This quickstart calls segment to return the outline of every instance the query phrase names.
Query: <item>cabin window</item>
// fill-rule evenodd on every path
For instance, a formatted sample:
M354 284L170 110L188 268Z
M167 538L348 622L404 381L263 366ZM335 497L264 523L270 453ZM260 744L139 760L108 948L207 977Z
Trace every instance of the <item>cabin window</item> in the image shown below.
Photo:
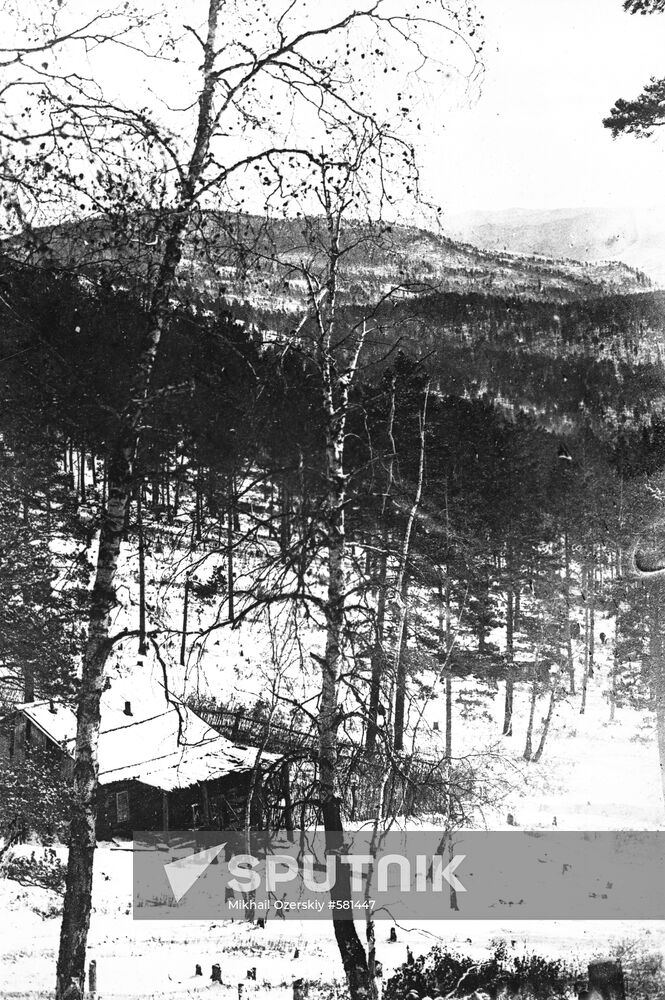
M117 822L121 823L129 821L129 797L127 791L122 791L117 793L116 794L116 812Z

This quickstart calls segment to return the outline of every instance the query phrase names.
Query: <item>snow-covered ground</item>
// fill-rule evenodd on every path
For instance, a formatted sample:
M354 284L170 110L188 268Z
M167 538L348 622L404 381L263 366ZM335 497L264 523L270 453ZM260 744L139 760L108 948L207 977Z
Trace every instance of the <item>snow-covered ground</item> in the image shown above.
M292 997L292 980L300 978L323 987L341 985L341 968L331 924L269 919L264 929L240 921L220 923L205 921L177 922L133 921L131 910L131 852L105 843L97 851L94 896L95 903L87 956L97 962L99 996L168 996L174 1000L186 997L238 997L238 984L243 983L243 997ZM440 941L479 956L499 937L515 943L517 949L553 957L560 956L585 964L590 958L610 952L621 942L637 940L644 949L661 953L665 947L665 927L660 923L596 922L471 921L398 926L396 944L388 943L390 923L377 924L378 955L387 976L406 960L407 945L416 956ZM3 932L0 936L0 995L38 993L52 988L58 940L59 920L42 916L54 899L43 890L27 889L5 880L0 881L0 908L3 915ZM220 963L224 986L210 983L212 963ZM256 967L256 981L246 979L248 970ZM203 977L195 976L196 963L202 966ZM312 995L330 995L315 988Z
M615 722L608 722L609 710L601 685L592 682L589 687L586 714L579 715L578 699L572 704L560 702L548 737L543 757L538 764L529 763L521 768L526 781L505 799L506 813L512 813L518 828L526 829L603 830L665 830L665 816L653 713L622 709L617 710ZM502 745L518 760L523 750L528 710L526 689L516 692L513 738L502 738ZM496 814L488 819L488 829L500 829L505 816ZM495 712L500 712L500 705L495 703Z

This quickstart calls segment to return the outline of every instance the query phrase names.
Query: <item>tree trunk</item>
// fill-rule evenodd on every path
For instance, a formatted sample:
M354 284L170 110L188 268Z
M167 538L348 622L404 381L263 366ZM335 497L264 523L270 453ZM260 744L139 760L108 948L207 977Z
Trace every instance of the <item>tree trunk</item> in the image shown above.
M187 643L188 617L189 603L189 594L191 586L190 577L188 572L185 579L183 602L183 613L181 639L180 654L179 662L181 666L185 666Z
M345 520L344 516L345 482L343 465L344 421L335 410L330 381L326 387L326 475L328 486L327 537L328 585L325 609L326 621L326 638L325 655L322 661L322 686L318 719L321 805L328 853L336 856L336 881L331 893L331 902L343 904L351 899L350 868L339 859L343 847L343 829L339 796L337 792L338 728L339 722L338 685L343 663L343 632L345 612ZM344 916L343 909L333 911L334 930L352 1000L364 1000L371 995L371 982L365 952L352 919Z
M200 466L197 469L195 487L194 533L194 541L199 544L202 540L202 492L201 471Z
M445 746L446 760L449 766L452 759L452 681L450 669L446 673L445 690Z
M375 747L378 729L378 710L380 699L381 680L385 665L384 639L387 589L387 568L388 554L387 550L388 540L387 529L384 525L382 536L382 549L379 559L376 629L375 641L372 655L367 729L365 746L368 751L372 751Z
M234 604L235 591L234 590L234 547L233 532L234 526L233 515L233 487L231 482L231 498L227 512L227 577L228 599L228 616L229 622L233 623L235 615Z
M588 673L590 679L594 677L595 671L595 634L596 612L596 584L595 577L596 573L595 560L595 553L593 553L589 584L590 597L589 620L589 668Z
M506 679L504 711L503 736L513 736L513 713L514 691L514 680L512 673L514 666L514 635L513 631L514 617L514 596L512 584L509 581L507 595L506 618L506 654L508 675Z
M286 484L282 482L280 486L280 494L279 492L280 506L279 539L281 557L286 562L291 539L291 494Z
M157 470L155 470L152 477L151 488L151 499L153 511L157 512L158 511L161 499L160 492L160 478Z
M485 630L483 625L479 623L477 627L476 635L477 641L477 650L480 656L484 656L486 652L486 641L487 639Z
M85 503L87 498L86 487L86 475L85 462L86 458L85 445L84 443L81 447L79 454L79 473L80 495L81 503Z
M588 566L585 564L582 571L582 584L585 602L584 621L584 664L580 710L580 714L584 714L586 707L587 691L589 672L589 604L588 581Z
M452 669L450 660L453 646L451 620L450 578L447 570L445 592L439 575L438 590L440 615L439 624L439 644L445 651L445 659L443 671L445 679L445 750L446 762L449 769L452 758Z
M594 673L595 639L595 572L594 557L592 551L591 560L585 564L583 582L585 597L585 657L580 714L584 714L586 708L588 684L589 679L593 677Z
M346 977L351 1000L369 1000L373 995L373 988L366 955L352 918L337 915L344 910L335 909L333 917L334 930ZM335 883L330 892L332 904L342 907L352 898L350 879L351 873L350 866L342 861L344 854L344 845L343 829L338 799L334 797L323 801L322 806L323 819L326 832L326 854L336 856L336 872Z
M131 511L131 493L129 493L126 502L122 536L121 538L121 542L127 542L129 538ZM110 488L110 482L109 484L109 490Z
M126 508L131 488L134 442L130 439L119 448L109 463L109 499L102 525L78 702L76 746L74 770L74 801L69 836L69 855L57 971L56 995L59 999L74 982L83 991L87 937L90 919L96 816L96 799L98 768L97 752L100 724L100 704L104 681L104 668L110 648L109 635L111 613L115 605L115 579L124 526Z
M280 780L282 795L284 802L284 810L283 815L284 823L284 827L287 833L289 841L294 842L294 831L293 808L290 775L290 767L288 761L284 761L280 770Z
M139 483L136 493L139 567L139 655L144 657L147 653L146 634L146 610L145 587L145 551L142 509L142 488Z
M403 750L404 721L404 702L406 690L406 628L408 612L408 589L407 568L412 535L416 516L421 501L424 481L425 455L425 433L430 386L429 382L425 385L423 406L420 418L420 451L418 480L414 500L409 512L402 548L396 591L402 597L402 601L395 643L395 685L394 750L399 751Z
M377 720L380 700L381 680L386 664L384 641L387 594L387 579L389 534L387 522L387 512L390 508L396 447L393 433L395 414L396 377L393 373L391 384L391 401L387 424L387 436L390 443L386 474L386 488L383 498L381 512L382 523L381 542L381 552L379 556L379 568L375 646L372 655L366 749L370 751L374 748L378 731Z
M449 513L448 480L446 476L444 486L445 508L446 544L446 575L445 598L445 639L446 661L445 690L445 752L447 770L450 774L452 759L452 664L451 660L453 647L451 593L451 582L449 554L450 550L450 520ZM448 813L448 822L450 823L452 800L452 793L447 797Z
M23 674L24 672L23 697L25 703L32 702L35 700L35 676L34 661L28 656L24 663Z
M231 506L233 522L233 529L236 533L240 533L241 529L239 508L238 503L238 492L235 474L231 476Z
M202 174L209 148L213 122L213 99L216 83L215 64L219 5L218 0L209 0L208 29L202 69L203 83L198 102L198 119L192 154L181 190L179 204L170 217L169 229L148 313L149 317L120 431L110 454L108 466L108 501L102 517L99 544L78 699L72 818L70 826L69 854L56 976L56 1000L60 1000L74 983L83 994L86 950L90 918L95 837L98 764L97 752L100 728L100 707L107 658L112 647L110 634L111 615L116 602L115 583L124 525L133 483L133 467L138 443L140 422L146 404L160 340L170 314L177 269L182 253L184 236L196 197L196 186Z
M168 456L168 452L164 460L163 472L163 490L166 513L166 519L168 524L172 523L171 490L171 482Z
M409 617L408 613L409 585L409 573L403 575L401 598L403 603L403 609L400 619L400 626L398 635L399 643L395 679L394 735L394 751L401 752L404 748L405 709L408 666L408 653L407 648Z
M532 758L532 746L534 719L537 700L537 680L534 672L534 677L532 683L532 687L530 705L530 709L523 759L529 762Z
M571 605L570 549L569 535L566 528L564 536L564 584L566 611L566 648L567 666L569 681L570 694L575 696L575 673L572 640Z
M619 670L619 646L621 622L620 602L618 598L616 602L614 636L613 659L611 677L611 685L609 698L610 702L610 722L615 721L616 703L617 681Z
M445 598L440 574L438 579L439 599L439 642L445 649L445 662L444 666L445 682L445 749L446 775L449 785L449 792L446 797L446 822L448 829L452 827L453 819L454 801L451 778L452 762L452 677L451 656L453 645L451 622L450 580L449 568L446 565L446 577ZM457 897L455 890L450 886L450 905L452 910L458 910ZM449 848L453 845L450 841ZM449 860L452 861L452 853Z
M337 269L339 261L339 229L341 218L328 214L330 242L327 289L329 313L325 321L320 308L320 299L310 284L310 308L318 323L325 443L326 504L323 517L328 576L324 608L326 636L324 656L320 660L322 679L317 720L319 743L318 763L320 800L326 843L326 852L335 857L336 877L331 893L331 902L341 907L333 909L333 925L351 1000L369 1000L372 994L372 983L363 946L357 932L352 912L344 909L351 902L350 867L340 861L344 848L341 800L338 790L338 728L341 718L338 696L339 683L344 664L344 629L346 613L346 543L345 520L346 480L344 465L344 447L349 392L365 338L365 326L353 358L343 374L339 374L333 347L333 335L335 331Z
M274 708L274 703L270 709L261 741L257 750L250 776L250 788L245 802L244 813L244 820L245 850L248 855L252 854L251 833L253 816L256 823L256 812L259 816L258 828L263 829L261 793L262 787L262 776L261 763L265 749L270 737ZM256 909L253 904L256 897L256 890L250 890L245 896L245 919L253 923L256 916ZM288 764L287 766L287 781L288 779Z
M366 913L366 941L367 953L368 971L373 988L371 993L374 998L378 997L378 992L375 982L377 961L375 923L370 914L369 909Z
M48 483L45 486L45 530L47 535L50 536L52 529L52 502L50 489Z
M508 677L506 680L504 706L503 736L513 736L513 728L512 724L513 720L514 690L514 683L513 678Z
M538 747L532 758L533 762L537 762L541 759L544 749L552 718L556 701L556 682L552 687L550 694L550 698L548 712L544 722Z
M184 476L184 465L185 459L184 450L178 465L178 452L176 446L174 454L174 489L172 513L172 519L175 520L179 512L180 496L182 485L182 480Z

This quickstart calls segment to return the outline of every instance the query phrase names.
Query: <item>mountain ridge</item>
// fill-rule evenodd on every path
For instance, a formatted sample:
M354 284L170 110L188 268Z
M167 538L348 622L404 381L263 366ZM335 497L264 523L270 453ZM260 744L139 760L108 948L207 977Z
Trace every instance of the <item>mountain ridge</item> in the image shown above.
M342 301L360 304L375 302L395 291L404 296L429 292L479 292L535 299L569 300L643 291L652 287L645 273L620 261L590 262L484 249L420 227L401 225L374 227L351 221L343 231L339 289ZM306 295L303 266L321 271L325 265L326 232L323 218L267 219L256 216L207 211L190 230L181 267L181 280L195 294L274 307L276 303L289 312L299 310ZM146 277L156 266L168 219L139 216L126 220L120 232L104 220L97 219L34 231L27 240L16 238L3 242L6 251L43 265L50 260L91 273L108 270Z

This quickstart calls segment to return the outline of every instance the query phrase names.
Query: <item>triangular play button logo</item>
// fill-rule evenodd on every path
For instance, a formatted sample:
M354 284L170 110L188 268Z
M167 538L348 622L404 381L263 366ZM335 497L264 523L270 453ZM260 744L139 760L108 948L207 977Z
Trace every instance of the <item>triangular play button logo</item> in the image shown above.
M226 845L222 843L211 848L164 865L165 871L175 899L179 902L208 867L217 857Z

